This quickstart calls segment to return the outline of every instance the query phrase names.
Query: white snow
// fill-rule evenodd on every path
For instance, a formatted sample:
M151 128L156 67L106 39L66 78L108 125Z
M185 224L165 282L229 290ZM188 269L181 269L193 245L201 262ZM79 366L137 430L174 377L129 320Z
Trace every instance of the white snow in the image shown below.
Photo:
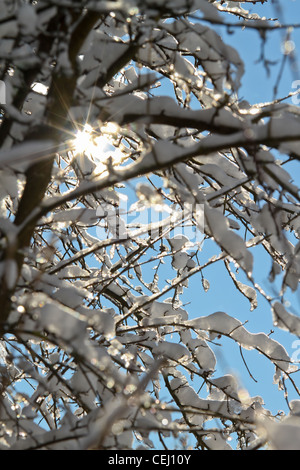
M240 321L223 312L217 312L210 315L190 320L186 323L196 329L208 331L215 336L221 334L231 338L246 349L255 349L265 355L270 360L280 369L288 373L297 370L297 367L291 365L291 359L282 345L265 334L263 333L251 333L247 331Z

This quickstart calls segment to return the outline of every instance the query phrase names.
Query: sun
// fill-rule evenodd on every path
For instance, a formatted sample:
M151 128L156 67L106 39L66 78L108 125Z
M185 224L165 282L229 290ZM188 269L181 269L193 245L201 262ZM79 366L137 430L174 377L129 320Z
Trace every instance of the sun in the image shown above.
M96 131L91 125L86 124L82 130L78 130L74 139L72 142L72 146L73 154L78 157L82 156L83 154L97 164L97 173L102 173L106 168L106 164L111 157L115 166L124 161L124 153L114 143L114 138L118 135L119 129L118 125L114 123L108 123L100 127L100 129Z
M82 130L77 131L77 133L75 138L73 142L74 153L76 154L80 154L84 153L89 154L93 153L95 145L94 141L93 140L93 129L90 125L86 124Z

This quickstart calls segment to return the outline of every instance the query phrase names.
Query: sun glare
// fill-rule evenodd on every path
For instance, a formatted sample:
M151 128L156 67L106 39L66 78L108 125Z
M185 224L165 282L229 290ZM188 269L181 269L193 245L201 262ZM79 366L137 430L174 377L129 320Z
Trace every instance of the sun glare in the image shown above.
M106 163L111 156L115 165L121 163L124 158L124 155L121 150L113 145L113 137L117 135L119 128L115 123L108 123L100 129L101 134L97 134L92 127L87 123L82 130L78 131L72 145L74 154L78 156L84 154L97 164L97 173L102 173L106 168Z
M92 151L94 146L93 139L92 135L93 131L92 127L89 125L85 125L84 129L82 131L78 131L74 140L74 150L76 154L86 153L90 153L90 151Z

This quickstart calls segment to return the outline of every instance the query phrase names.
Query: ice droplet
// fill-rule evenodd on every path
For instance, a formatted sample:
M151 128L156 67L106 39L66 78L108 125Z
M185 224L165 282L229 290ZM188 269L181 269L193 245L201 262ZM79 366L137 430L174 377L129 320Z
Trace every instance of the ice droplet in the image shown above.
M205 292L209 292L208 291L210 287L210 284L208 280L203 278L202 281L202 285Z

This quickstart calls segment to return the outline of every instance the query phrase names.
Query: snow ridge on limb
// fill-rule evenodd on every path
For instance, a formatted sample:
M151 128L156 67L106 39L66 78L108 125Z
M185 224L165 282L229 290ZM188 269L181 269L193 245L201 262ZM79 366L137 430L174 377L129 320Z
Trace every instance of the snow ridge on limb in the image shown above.
M215 312L213 314L187 321L188 325L194 328L209 331L212 337L223 335L230 337L246 349L256 349L270 359L278 369L288 374L297 370L296 366L291 365L291 359L288 355L284 347L263 333L253 334L248 332L240 321L223 312Z

